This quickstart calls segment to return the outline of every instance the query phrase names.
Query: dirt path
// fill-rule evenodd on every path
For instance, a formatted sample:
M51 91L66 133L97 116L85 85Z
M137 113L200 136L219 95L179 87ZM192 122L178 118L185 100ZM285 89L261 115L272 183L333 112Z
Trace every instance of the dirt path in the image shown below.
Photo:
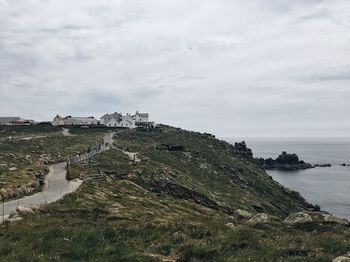
M71 131L67 128L63 128L62 131L63 136L67 137L72 136L74 136L69 132Z
M54 165L50 167L50 171L46 178L44 190L33 195L24 197L19 199L6 202L0 205L0 223L3 219L7 219L10 213L15 210L18 206L29 207L32 205L44 204L48 204L56 201L60 199L65 195L72 192L76 191L83 182L82 180L78 179L71 181L66 180L67 170L67 162L63 162ZM90 152L85 154L80 157L79 161L75 161L77 162L82 161L92 157L95 155L110 149L113 142L113 137L114 133L109 133L104 136L104 144L100 146L100 149L95 152ZM68 132L69 135L69 129Z
M54 202L60 199L65 195L69 193L74 192L82 184L82 180L76 180L70 181L66 180L66 176L67 170L66 171L67 163L63 162L53 165L50 169L50 171L46 179L47 185L42 192L39 192L33 195L29 196L3 203L0 207L0 221L2 221L4 216L5 220L14 209L18 206L29 207L32 205L42 204L46 204Z
M130 159L132 161L136 163L141 162L141 159L138 158L138 152L132 152L126 151L122 149L117 147L112 143L112 147L111 145L112 148L122 152L127 155Z

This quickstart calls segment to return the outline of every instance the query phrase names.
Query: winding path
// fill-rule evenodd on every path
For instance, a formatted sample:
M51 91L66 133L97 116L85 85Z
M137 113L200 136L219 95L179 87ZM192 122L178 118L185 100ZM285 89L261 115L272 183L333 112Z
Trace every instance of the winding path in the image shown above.
M65 195L69 193L74 192L81 185L83 181L78 179L70 181L66 180L67 168L67 162L63 162L54 165L50 167L50 171L46 178L46 186L42 192L39 192L33 195L10 201L0 204L0 223L4 219L6 220L11 212L16 209L17 206L29 207L32 205L42 204L46 204L54 202L60 199ZM86 154L87 156L81 158L85 160L97 154L109 149L113 143L113 133L109 133L104 136L104 143L101 147L100 151L93 154Z
M46 204L54 202L60 199L66 194L73 192L82 184L82 180L66 181L67 166L67 162L63 162L53 165L50 169L50 171L46 179L46 183L47 187L41 192L39 192L33 195L3 203L0 206L0 221L7 218L9 214L19 206L30 207L31 205L42 204Z

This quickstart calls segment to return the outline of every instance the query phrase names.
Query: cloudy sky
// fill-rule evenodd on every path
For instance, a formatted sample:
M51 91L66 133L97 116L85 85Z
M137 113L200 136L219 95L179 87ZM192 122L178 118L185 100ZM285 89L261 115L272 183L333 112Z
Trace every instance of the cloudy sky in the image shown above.
M277 136L350 136L350 0L295 0L291 1L269 0L109 0L0 0L0 114L45 120L51 119L58 113L62 115L93 115L98 117L107 112L133 112L137 110L149 112L153 120L187 129L210 132L222 137Z

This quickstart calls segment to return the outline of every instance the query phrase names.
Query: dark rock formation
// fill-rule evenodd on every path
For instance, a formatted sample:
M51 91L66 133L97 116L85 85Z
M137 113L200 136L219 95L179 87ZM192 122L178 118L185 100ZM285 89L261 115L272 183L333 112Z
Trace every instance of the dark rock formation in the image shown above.
M253 153L251 149L247 147L246 143L244 142L246 141L242 141L242 142L235 143L233 148L236 152L244 157L248 158L252 158L253 157Z
M318 164L314 165L314 167L330 167L333 165L329 164Z
M275 159L270 158L266 159L262 158L257 159L258 163L262 166L267 170L273 170L294 171L302 169L306 169L313 168L314 166L301 160L299 160L299 157L295 154L289 154L285 151Z

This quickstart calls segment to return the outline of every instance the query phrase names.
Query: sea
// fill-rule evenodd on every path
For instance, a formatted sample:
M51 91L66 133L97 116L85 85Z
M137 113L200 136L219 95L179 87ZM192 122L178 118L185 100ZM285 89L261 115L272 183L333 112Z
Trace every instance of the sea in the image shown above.
M254 157L275 158L284 151L288 153L296 153L300 159L312 164L331 164L331 167L319 167L311 169L295 171L276 171L278 170L267 171L276 181L286 187L299 192L311 203L319 205L323 211L327 211L340 218L350 219L350 166L343 167L342 163L350 165L350 138L244 138L233 138L225 140L231 143L242 141L246 142L247 146L253 150Z

